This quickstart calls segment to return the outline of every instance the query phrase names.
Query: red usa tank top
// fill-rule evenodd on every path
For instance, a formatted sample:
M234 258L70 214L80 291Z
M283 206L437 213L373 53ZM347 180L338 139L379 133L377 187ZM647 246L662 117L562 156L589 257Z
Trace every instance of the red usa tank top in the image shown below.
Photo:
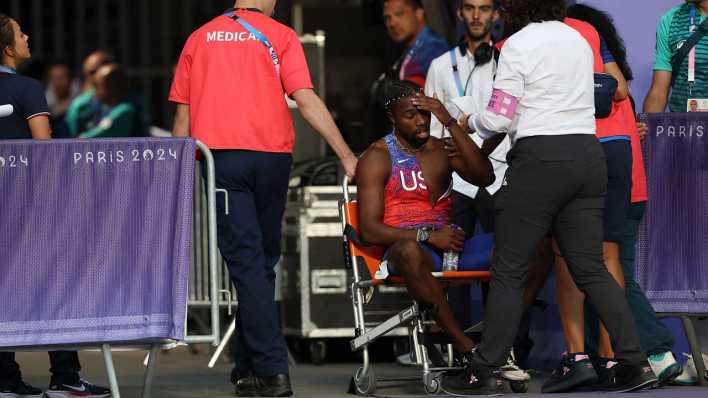
M428 226L438 228L449 224L453 208L452 187L452 182L446 191L435 203L431 204L430 197L419 162L415 156L403 152L396 141L396 136L392 133L384 137L391 160L391 173L386 185L384 195L385 208L383 222L387 225L398 228L410 229Z

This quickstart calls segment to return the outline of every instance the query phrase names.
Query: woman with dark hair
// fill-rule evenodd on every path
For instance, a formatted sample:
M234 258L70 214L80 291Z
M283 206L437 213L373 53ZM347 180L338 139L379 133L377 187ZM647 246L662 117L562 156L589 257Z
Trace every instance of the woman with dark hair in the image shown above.
M50 114L42 86L37 80L18 75L16 71L19 66L30 59L31 55L28 43L29 37L23 33L18 23L6 15L0 13L0 109L0 141L4 139L51 139L49 120ZM77 352L73 351L55 351L49 353L52 374L49 388L46 392L47 398L77 397L101 398L110 396L110 390L93 385L81 379L78 373L81 369ZM13 352L0 352L0 397L25 398L39 398L45 395L43 391L24 382Z
M641 349L636 329L622 290L607 271L602 260L602 216L607 179L607 173L604 152L596 137L594 94L594 60L592 51L581 35L565 23L566 9L565 0L502 0L505 19L516 32L505 43L501 53L492 99L484 112L472 115L462 122L486 140L500 134L510 134L513 146L508 158L509 166L503 186L495 199L496 250L482 342L473 354L468 356L465 371L443 378L443 389L451 393L493 393L496 385L495 372L504 362L513 343L522 312L522 295L528 262L539 242L552 232L569 265L574 281L589 298L607 327L617 350L614 382L610 389L617 391L634 391L651 386L656 380Z
M18 66L29 60L31 56L28 44L29 37L23 33L16 21L4 14L0 14L0 105L8 105L12 107L12 111L6 116L0 120L0 139L15 139L28 138L47 139L51 137L51 130L49 126L49 111L41 84L33 79L18 75L16 71Z
M596 56L604 66L604 72L612 75L619 83L614 99L612 111L608 117L597 120L597 136L603 147L607 159L608 183L604 215L603 257L607 268L619 285L625 288L625 295L638 326L642 348L650 354L649 363L661 383L677 377L681 369L671 353L673 338L667 328L657 319L651 306L634 279L633 255L637 226L647 197L646 182L635 117L630 98L627 81L632 79L632 73L626 59L626 50L610 17L599 10L583 5L576 5L569 8L568 16L586 23L596 30L595 36L600 42L587 40L595 49ZM544 385L542 392L566 392L575 390L604 389L611 380L615 358L608 332L601 323L598 331L598 321L591 308L584 314L584 295L574 284L564 259L558 255L556 261L558 302L568 350L558 369ZM585 319L590 332L587 340L585 334ZM577 21L565 21L580 30ZM586 341L592 358L586 354Z

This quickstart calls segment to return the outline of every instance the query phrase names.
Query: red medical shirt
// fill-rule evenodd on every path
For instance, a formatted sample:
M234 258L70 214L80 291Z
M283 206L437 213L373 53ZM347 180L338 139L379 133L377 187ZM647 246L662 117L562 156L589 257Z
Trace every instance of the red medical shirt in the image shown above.
M178 63L169 97L170 101L190 105L190 131L192 137L203 142L211 149L240 149L266 152L291 153L294 145L294 130L290 113L284 94L290 95L297 90L313 88L303 49L298 37L293 30L258 12L238 9L236 14L252 25L268 39L275 49L280 61L281 69L279 78L267 47L239 24L227 16L219 16L201 27L188 38Z

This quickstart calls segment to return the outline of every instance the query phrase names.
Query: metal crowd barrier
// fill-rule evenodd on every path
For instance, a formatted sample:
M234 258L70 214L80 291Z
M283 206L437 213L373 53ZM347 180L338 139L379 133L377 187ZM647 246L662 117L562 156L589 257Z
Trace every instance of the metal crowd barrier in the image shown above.
M210 285L211 280L209 264L209 240L208 231L209 227L208 202L205 192L207 183L200 173L195 173L193 221L193 242L189 281L189 306L196 309L210 307L212 303ZM235 297L235 292L225 262L217 250L216 258L217 272L217 289L220 294L219 297L223 297L225 301L219 301L219 307L227 306L229 297ZM197 169L199 169L201 161L197 161ZM216 199L219 200L218 189Z
M217 195L220 191L215 187L213 157L207 146L196 140L197 146L204 155L202 159L195 162L193 205L193 234L188 285L188 319L192 320L197 328L204 330L210 330L209 334L199 335L189 335L189 327L186 340L188 344L208 343L216 347L221 343L219 313L222 308L227 307L230 315L232 305L235 301L235 291L225 263L217 248L216 227L216 205ZM154 137L171 137L171 132L153 126L150 130L150 135ZM206 162L207 174L205 179L201 172L201 165ZM204 319L204 309L208 312L210 320Z
M187 334L185 342L190 344L199 343L208 343L214 346L218 346L220 342L220 306L231 304L231 297L235 297L228 272L217 249L216 202L217 191L215 183L215 173L213 157L208 147L199 141L195 141L204 158L196 164L194 191L192 254L190 268L188 294L188 314L199 325L204 329L206 324L198 312L192 310L208 308L210 321L210 334L194 335ZM201 162L206 162L206 181L201 175ZM225 303L220 302L219 295L226 292L227 299Z

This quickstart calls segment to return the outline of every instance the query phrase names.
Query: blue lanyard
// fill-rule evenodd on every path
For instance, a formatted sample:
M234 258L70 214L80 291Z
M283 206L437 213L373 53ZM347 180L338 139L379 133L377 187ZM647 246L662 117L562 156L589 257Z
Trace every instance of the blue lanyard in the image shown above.
M12 68L1 65L0 66L0 72L11 74L17 74L16 70Z
M459 96L462 97L466 95L464 86L463 87L459 71L456 52L457 52L457 46L450 50L450 57L451 57L453 73Z
M232 10L225 13L224 15L230 18L240 25L256 37L268 50L273 63L277 74L279 79L281 75L280 72L281 67L280 63L279 58L275 49L268 39L259 31L249 23L242 18L237 15L235 10Z
M692 4L690 11L689 33L692 33L696 31L697 27L696 18L697 20L697 13L696 6Z
M402 62L400 65L399 74L399 80L405 80L405 70L414 56L415 52L419 50L422 44L423 35L425 31L421 31L418 36L413 46L406 52Z

